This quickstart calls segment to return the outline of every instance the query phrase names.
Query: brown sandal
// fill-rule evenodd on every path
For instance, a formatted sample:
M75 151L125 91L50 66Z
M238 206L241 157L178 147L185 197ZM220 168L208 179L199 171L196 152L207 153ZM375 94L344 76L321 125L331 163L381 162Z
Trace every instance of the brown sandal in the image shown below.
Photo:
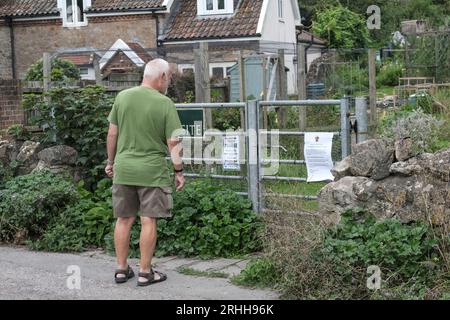
M135 275L131 267L129 265L128 268L125 270L117 269L115 272L115 282L118 283L118 284L127 282L127 281L135 276ZM125 275L125 277L118 277L116 276L120 274L121 275Z
M148 280L144 282L142 282L138 280L138 286L146 286L167 280L167 275L161 272L155 271L152 269L151 268L150 273L145 273L141 272L137 275L139 275L139 277L145 278ZM157 273L160 277L159 279L155 279L155 273Z

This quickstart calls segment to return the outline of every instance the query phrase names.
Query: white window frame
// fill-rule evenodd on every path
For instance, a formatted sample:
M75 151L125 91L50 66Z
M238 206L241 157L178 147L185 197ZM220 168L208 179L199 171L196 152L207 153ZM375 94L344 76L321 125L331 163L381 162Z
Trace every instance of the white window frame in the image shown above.
M213 69L216 68L223 68L223 72L224 78L225 80L227 76L227 68L234 67L232 66L236 65L236 62L222 62L218 63L210 63L209 65L210 73L210 77L213 77Z
M207 1L209 0L197 0L197 9L198 15L210 15L229 14L233 14L234 12L234 1L232 0L224 0L224 5L225 5L224 9L218 9L218 1L220 0L212 0L213 2L213 10L207 10Z
M78 14L79 14L77 9L78 7L76 4L74 7L73 3L77 4L77 0L58 0L58 7L60 10L62 17L63 23L63 27L79 27L86 26L88 25L87 16L84 12L87 8L91 6L91 0L82 0L83 2L83 8L80 8L80 13L85 16L84 17L84 21L80 22ZM67 19L67 1L71 1L72 3L72 13L73 21L76 21L74 22L68 22Z

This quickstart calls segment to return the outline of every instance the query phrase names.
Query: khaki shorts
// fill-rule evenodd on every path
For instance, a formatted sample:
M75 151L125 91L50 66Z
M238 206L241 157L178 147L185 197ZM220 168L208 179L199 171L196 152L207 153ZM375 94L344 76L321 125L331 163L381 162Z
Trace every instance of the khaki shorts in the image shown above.
M171 187L142 187L123 185L114 184L112 188L112 199L114 214L115 218L135 217L140 211L140 216L154 218L169 218L172 216L173 200Z

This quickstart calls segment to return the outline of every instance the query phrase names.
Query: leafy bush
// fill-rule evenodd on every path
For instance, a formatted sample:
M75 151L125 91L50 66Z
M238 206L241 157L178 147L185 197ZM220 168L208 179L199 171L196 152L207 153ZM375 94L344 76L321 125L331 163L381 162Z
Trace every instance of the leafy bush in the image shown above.
M262 287L274 287L276 283L280 280L280 276L275 265L271 260L266 257L262 257L251 261L241 273L237 276L231 279L233 283L239 285L251 286Z
M105 144L108 127L108 122L107 117L113 105L113 97L107 94L103 87L95 86L89 86L81 89L73 89L61 88L53 89L46 95L51 99L47 100L41 96L33 95L25 95L23 103L25 109L29 111L33 111L37 116L31 119L33 123L45 129L42 139L43 143L52 143L68 145L76 149L79 154L78 165L85 168L86 183L90 184L97 181L104 176L103 169L103 164L106 157L106 151Z
M51 66L51 81L57 81L80 80L80 73L78 68L72 62L56 58L52 59ZM43 81L43 63L42 59L41 59L30 67L25 76L26 81Z
M216 185L208 181L197 181L189 183L182 192L175 194L174 201L173 218L166 220L159 220L158 225L158 242L156 256L174 255L210 257L214 256L229 257L246 254L257 251L261 245L260 238L261 224L256 214L250 210L251 206L249 201L237 195L232 191ZM139 236L139 226L135 224L132 229L131 245L133 253L138 254ZM107 240L107 248L110 253L114 252L113 235L108 235Z
M32 249L60 252L80 252L91 246L98 247L105 247L104 237L112 231L114 217L112 212L111 195L111 181L105 179L100 182L94 194L84 189L84 182L79 183L78 188L80 199L77 204L72 207L68 207L59 215L54 218L52 222L45 231L41 239L29 244Z
M7 130L7 134L12 136L14 139L19 140L28 140L30 139L32 135L31 134L23 125L18 124L10 126Z
M415 109L415 106L406 106L382 120L379 132L382 137L393 139L399 139L409 137L413 140L413 153L433 152L439 149L438 145L440 133L440 128L444 122L439 120L432 115L424 113L420 108Z
M73 183L65 180L61 177L45 171L29 174L28 175L17 177L7 182L4 190L0 190L0 240L5 241L12 241L18 233L31 240L38 239L46 230L50 222L67 207L75 203L79 198Z
M422 223L403 224L395 219L376 220L373 216L362 210L344 212L339 226L325 227L315 217L273 216L266 218L268 225L265 246L265 256L270 262L264 264L275 267L274 275L280 275L278 280L272 279L272 285L277 281L286 298L303 299L357 299L374 298L391 299L409 297L424 297L434 290L438 296L442 291L442 282L445 282L445 262L438 249L438 240L429 226ZM367 281L370 276L367 272L368 266L378 266L381 270L381 289L375 292L367 289ZM250 264L241 274L245 279L264 280L259 269Z
M317 251L318 258L327 260L336 266L336 272L342 275L351 276L352 269L357 268L363 269L373 265L379 266L385 274L394 273L401 280L421 274L424 270L421 264L431 258L434 251L433 247L437 244L430 235L428 226L422 223L414 223L406 226L396 219L388 219L379 221L373 216L363 211L349 211L342 215L341 225L329 230L325 237L322 248ZM391 281L396 279L391 277Z
M176 103L191 103L195 101L195 78L193 72L186 72L188 73L180 74L178 73L173 76L171 84L168 89L168 96Z
M328 41L329 48L366 48L370 42L368 30L366 24L366 20L363 16L358 14L339 4L326 7L318 10L315 21L313 23L313 32L318 36Z
M399 79L399 78L403 76L403 67L400 65L391 63L383 66L381 68L378 74L377 75L377 86L394 86L398 85Z

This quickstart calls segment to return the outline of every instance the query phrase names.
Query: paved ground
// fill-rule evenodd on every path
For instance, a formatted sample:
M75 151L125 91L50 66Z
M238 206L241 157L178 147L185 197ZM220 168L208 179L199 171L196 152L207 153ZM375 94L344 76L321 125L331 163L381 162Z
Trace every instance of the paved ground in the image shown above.
M173 257L154 259L153 263L156 269L169 275L167 281L147 287L136 287L136 277L125 284L120 285L114 284L113 277L115 265L115 259L100 252L89 252L81 254L65 254L33 252L21 247L12 247L0 246L0 299L114 299L189 300L193 299L208 300L221 300L225 299L236 300L255 300L278 299L278 293L267 290L251 289L238 287L230 283L229 279L192 276L181 274L176 270L180 267L185 266L200 271L220 271L231 275L239 273L248 261L240 260L217 259L206 261ZM69 266L75 266L81 273L80 289L69 289L68 283L73 277L68 271ZM129 262L136 273L138 270L138 261L133 259Z

